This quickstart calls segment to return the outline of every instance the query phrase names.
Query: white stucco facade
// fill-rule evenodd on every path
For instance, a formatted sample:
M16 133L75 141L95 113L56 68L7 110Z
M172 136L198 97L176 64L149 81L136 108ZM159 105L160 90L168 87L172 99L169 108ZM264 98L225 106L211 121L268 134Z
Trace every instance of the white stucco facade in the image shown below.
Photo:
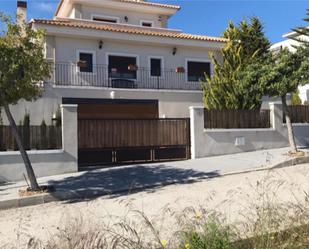
M29 113L32 126L33 125L40 125L43 118L47 124L50 124L53 116L59 108L64 98L94 99L111 100L113 95L113 100L157 100L158 104L159 118L185 118L189 117L189 107L202 103L203 93L194 91L156 90L147 89L143 90L137 89L113 89L89 87L69 87L54 86L50 84L45 84L44 95L35 102L20 101L18 105L10 106L14 117L17 122L23 119L25 112ZM2 115L3 117L4 123L7 123L6 115Z
M54 39L55 43L54 48L49 46L49 49L54 49L55 53L55 61L75 63L78 60L77 55L77 51L87 51L95 53L95 64L104 65L108 65L107 55L119 55L137 57L137 65L140 67L148 67L150 58L159 57L163 57L163 67L167 69L173 69L177 67L186 67L186 60L190 59L200 61L200 60L211 61L210 56L210 51L206 49L183 46L177 48L177 53L172 56L172 49L174 48L169 45L160 44L156 45L144 43L137 43L133 41L129 41L125 42L109 40L104 38L102 50L98 48L98 40L94 39L64 37L64 36L48 37L48 39ZM53 52L49 50L48 54L52 54Z
M34 29L44 29L46 33L46 58L53 66L53 71L50 79L46 79L43 96L33 103L21 101L16 106L12 106L13 114L17 121L22 120L25 112L31 113L31 124L40 124L43 119L48 123L62 103L64 98L95 99L109 100L113 91L112 98L116 100L154 100L158 102L158 117L182 118L189 117L189 106L203 105L203 95L201 82L192 80L188 67L189 63L202 63L209 65L209 75L213 73L213 66L211 62L211 53L220 59L221 49L225 43L224 39L220 38L186 34L179 30L168 28L168 21L181 7L149 2L128 0L124 1L104 0L93 0L89 1L81 0L60 0L59 7L53 19L49 20L37 19L30 22ZM136 69L136 77L124 81L131 86L115 87L111 82L115 79L110 79L110 61L111 56L133 59ZM91 73L80 72L81 53L88 56L91 66ZM160 76L153 77L152 59L160 59ZM5 115L2 115L6 124ZM119 63L123 63L120 58Z

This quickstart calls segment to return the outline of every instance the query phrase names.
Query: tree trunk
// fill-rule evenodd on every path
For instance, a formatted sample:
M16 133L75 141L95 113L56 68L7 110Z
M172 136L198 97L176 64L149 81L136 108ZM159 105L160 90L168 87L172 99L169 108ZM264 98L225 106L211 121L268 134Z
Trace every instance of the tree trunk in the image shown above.
M285 116L287 129L288 133L289 144L291 149L291 153L296 153L297 151L297 149L295 141L294 133L292 125L289 111L287 105L286 99L286 95L285 95L281 97L282 103L282 107L283 115Z
M32 190L39 190L39 186L37 182L35 174L28 156L25 150L22 142L14 119L7 103L4 104L4 109L8 118L13 135L17 144L23 160L24 162L28 177L30 182L30 186Z

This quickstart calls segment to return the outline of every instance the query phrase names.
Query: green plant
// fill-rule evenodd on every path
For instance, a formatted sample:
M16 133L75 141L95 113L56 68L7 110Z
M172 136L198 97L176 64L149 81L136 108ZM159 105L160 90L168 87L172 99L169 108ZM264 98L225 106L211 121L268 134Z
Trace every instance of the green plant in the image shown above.
M265 92L268 96L281 98L283 114L285 114L288 133L288 137L292 154L293 153L297 153L297 149L296 145L289 111L287 107L287 94L292 93L297 91L299 85L305 85L309 80L309 51L299 47L296 52L292 53L286 48L274 53L266 59L247 66L243 79L246 81L253 81L258 80L258 85L264 85L266 90ZM256 77L258 71L260 75L264 75L261 77Z
M301 105L302 103L301 99L299 95L299 90L296 91L296 92L292 94L291 103L293 105Z
M21 131L22 138L22 142L25 149L28 150L30 149L30 114L26 109L25 112L23 120L21 125L22 127Z
M47 149L48 145L48 139L47 130L47 126L45 120L43 119L40 126L41 134L41 139L39 148L42 149Z
M264 75L258 74L255 79L249 82L241 79L242 73L246 68L246 66L254 61L263 60L265 56L268 56L270 43L264 33L262 24L258 18L252 17L249 22L244 20L237 27L231 22L224 33L224 37L228 40L225 46L222 50L222 61L213 54L212 58L214 66L214 73L211 78L207 76L207 81L202 83L204 94L204 104L207 109L215 109L219 110L224 109L259 109L261 105L264 92L264 86L258 84L258 78Z
M22 99L28 101L32 101L40 97L43 89L37 83L41 82L50 75L51 69L49 63L45 60L44 51L44 31L32 29L31 25L25 23L21 24L16 24L12 22L10 18L0 13L1 30L0 35L0 106L3 107L11 127L13 135L21 154L30 183L31 189L35 190L39 190L39 186L37 182L35 174L28 156L24 147L15 122L10 109L10 105L16 104Z
M305 39L309 37L309 27L308 26L302 27L301 27L293 29L298 35L297 36L292 38L293 39L301 43L301 44L306 46L309 47L309 40L307 39ZM305 22L309 22L309 9L307 9L307 17L303 19Z
M3 124L2 111L0 107L0 126L4 125Z
M183 232L183 237L182 248L187 249L230 249L234 248L232 240L233 240L233 236L230 228L225 226L221 225L219 220L215 217L210 217L208 221L202 226L200 230L195 228L190 231Z
M42 128L46 128L47 125L44 119L43 118L40 125Z
M26 109L25 112L22 124L24 126L30 126L30 114Z
M201 207L197 210L189 206L179 213L169 209L164 209L159 217L148 217L143 211L133 210L120 217L107 216L107 224L98 218L85 220L81 217L72 217L68 215L67 219L61 221L61 227L44 242L30 236L27 244L29 249L82 249L86 248L127 249L305 249L309 248L309 198L303 203L278 203L278 191L283 183L267 176L255 184L251 184L250 191L243 196L250 202L246 209L241 209L243 219L233 226L226 223L226 217L215 212ZM176 222L172 224L159 224L166 219L164 217L176 217ZM168 225L168 230L173 229L170 236L164 233L165 225ZM304 198L309 197L308 193L304 192ZM131 210L131 206L127 203L127 207Z

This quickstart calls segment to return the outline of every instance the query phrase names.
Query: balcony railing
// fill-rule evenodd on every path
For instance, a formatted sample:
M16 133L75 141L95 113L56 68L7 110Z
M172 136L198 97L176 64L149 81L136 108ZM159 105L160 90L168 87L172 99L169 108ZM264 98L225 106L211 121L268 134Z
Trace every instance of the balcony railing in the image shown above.
M92 72L80 72L80 68L74 63L58 63L58 62L53 65L53 72L51 77L48 81L59 86L82 86L95 87L118 88L145 89L163 89L186 90L201 90L202 88L200 82L196 82L188 81L186 72L174 69L166 70L168 69L161 70L161 76L151 76L151 72L150 68L138 68L136 71L121 73L114 70L105 65L92 65Z

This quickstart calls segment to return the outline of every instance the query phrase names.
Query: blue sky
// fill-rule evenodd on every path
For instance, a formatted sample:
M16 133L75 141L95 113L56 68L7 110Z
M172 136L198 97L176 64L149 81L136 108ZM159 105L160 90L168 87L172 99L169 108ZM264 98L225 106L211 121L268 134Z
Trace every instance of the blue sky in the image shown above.
M188 33L212 35L217 36L221 35L224 30L227 26L227 23L231 20L237 23L244 18L252 16L256 16L260 18L264 24L266 33L272 42L276 42L282 40L282 34L289 32L292 28L306 24L301 20L306 16L306 11L309 7L309 0L176 0L154 0L152 1L181 5L183 9L170 20L170 28L179 28ZM51 18L60 0L28 0L29 11L28 18ZM16 0L0 0L0 11L13 15L16 8Z

